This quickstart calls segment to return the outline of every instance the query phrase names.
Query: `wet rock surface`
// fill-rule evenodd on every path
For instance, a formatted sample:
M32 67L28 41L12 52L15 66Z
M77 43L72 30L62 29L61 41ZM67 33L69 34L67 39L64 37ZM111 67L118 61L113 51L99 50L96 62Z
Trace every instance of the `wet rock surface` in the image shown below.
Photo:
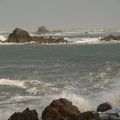
M100 104L97 108L97 112L104 112L108 110L112 109L112 106L108 103L107 102Z
M28 108L26 108L22 113L18 112L16 112L7 120L39 120L38 115L36 111L37 110L31 110Z
M75 106L71 104L73 103L67 100L68 99L61 98L53 101L52 102L52 103L46 107L42 113L42 119L44 120L55 119L53 120L64 119L71 119L79 115L80 113L79 109Z

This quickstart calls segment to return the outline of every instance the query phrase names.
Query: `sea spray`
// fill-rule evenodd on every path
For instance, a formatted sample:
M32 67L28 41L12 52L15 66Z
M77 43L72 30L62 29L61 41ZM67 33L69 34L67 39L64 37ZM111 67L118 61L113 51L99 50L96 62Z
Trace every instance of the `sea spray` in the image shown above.
M108 92L104 93L103 98L103 100L108 102L111 103L112 106L116 108L120 108L120 94L119 89L113 89Z
M69 100L73 103L73 105L77 106L81 112L88 111L86 110L91 110L91 106L89 101L82 96L74 93L70 91L65 91L63 90L61 94L57 95L56 98L65 98Z

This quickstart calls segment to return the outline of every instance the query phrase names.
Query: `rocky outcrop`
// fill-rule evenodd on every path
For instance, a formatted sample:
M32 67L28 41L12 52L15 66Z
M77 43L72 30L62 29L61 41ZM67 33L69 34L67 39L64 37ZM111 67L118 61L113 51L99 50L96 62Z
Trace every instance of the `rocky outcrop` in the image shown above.
M40 27L39 27L36 33L37 34L43 34L51 32L47 29L47 27L46 26L42 26Z
M46 107L42 113L42 119L45 120L51 120L66 119L71 119L79 115L80 113L79 109L75 106L71 104L73 103L64 98L61 98L53 101L52 102L52 103Z
M114 40L119 41L120 40L120 36L108 35L110 36L107 36L103 38L101 38L101 41L109 41Z
M97 112L93 111L89 111L83 112L81 113L76 106L75 106L71 104L73 103L68 100L64 98L61 98L59 99L54 100L43 110L42 115L42 120L120 120L120 109L112 109L111 105L107 104L109 103L104 103L100 104L97 108ZM38 115L36 111L37 110L31 110L28 108L27 108L22 112L16 112L7 120L39 120Z
M48 44L55 43L68 43L68 41L63 38L59 38L49 37L37 37L33 36L33 37L29 35L30 34L26 31L19 28L16 28L11 34L10 32L8 39L5 41L2 42L6 43L4 42L17 43L30 43L28 42L34 43L43 44L50 43Z
M36 111L37 110L31 110L28 108L26 108L22 113L18 112L16 112L7 120L39 120L38 115Z
M44 44L49 43L47 44L58 43L68 43L68 41L63 38L59 38L47 37L49 38L45 37L33 37L33 41L36 43L40 44Z
M100 104L97 108L97 112L104 112L108 110L112 109L112 106L108 103L107 102Z
M11 42L20 43L28 42L32 41L32 38L27 31L23 30L19 28L16 28L11 34L10 32L7 42Z

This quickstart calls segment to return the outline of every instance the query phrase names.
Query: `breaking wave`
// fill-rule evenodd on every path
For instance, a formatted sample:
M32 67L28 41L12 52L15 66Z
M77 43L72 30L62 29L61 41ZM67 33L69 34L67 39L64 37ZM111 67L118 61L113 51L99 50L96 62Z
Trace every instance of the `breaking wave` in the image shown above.
M1 41L5 41L7 38L5 36L1 35L0 34L0 39Z
M97 37L93 38L89 37L85 38L86 37L81 38L79 37L77 38L68 38L68 42L69 41L74 44L94 44L103 43L100 41L100 37Z
M55 85L51 83L47 83L42 81L34 80L16 80L4 79L0 79L0 86L6 85L9 86L13 86L24 89L25 91L31 95L37 95L41 94L52 93L53 91L57 91L57 88L53 87Z
M90 101L86 98L84 98L86 97L78 94L76 94L70 91L65 91L63 90L61 94L57 96L57 98L61 97L59 98L65 98L69 100L74 104L72 105L76 105L79 109L81 112L88 111L86 110L91 110L92 109L91 106Z
M0 79L0 85L6 85L15 86L23 88L25 88L24 83L23 81L14 80L4 79Z

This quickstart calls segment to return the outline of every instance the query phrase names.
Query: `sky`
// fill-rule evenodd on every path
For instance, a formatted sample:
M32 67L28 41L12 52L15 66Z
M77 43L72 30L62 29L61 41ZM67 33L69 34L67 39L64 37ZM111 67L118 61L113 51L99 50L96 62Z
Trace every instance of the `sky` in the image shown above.
M45 25L50 29L52 30L57 29L62 29L83 28L87 28L91 29L100 28L120 28L120 0L0 0L0 31L11 31L15 28L17 27L30 31L36 31L41 25Z

